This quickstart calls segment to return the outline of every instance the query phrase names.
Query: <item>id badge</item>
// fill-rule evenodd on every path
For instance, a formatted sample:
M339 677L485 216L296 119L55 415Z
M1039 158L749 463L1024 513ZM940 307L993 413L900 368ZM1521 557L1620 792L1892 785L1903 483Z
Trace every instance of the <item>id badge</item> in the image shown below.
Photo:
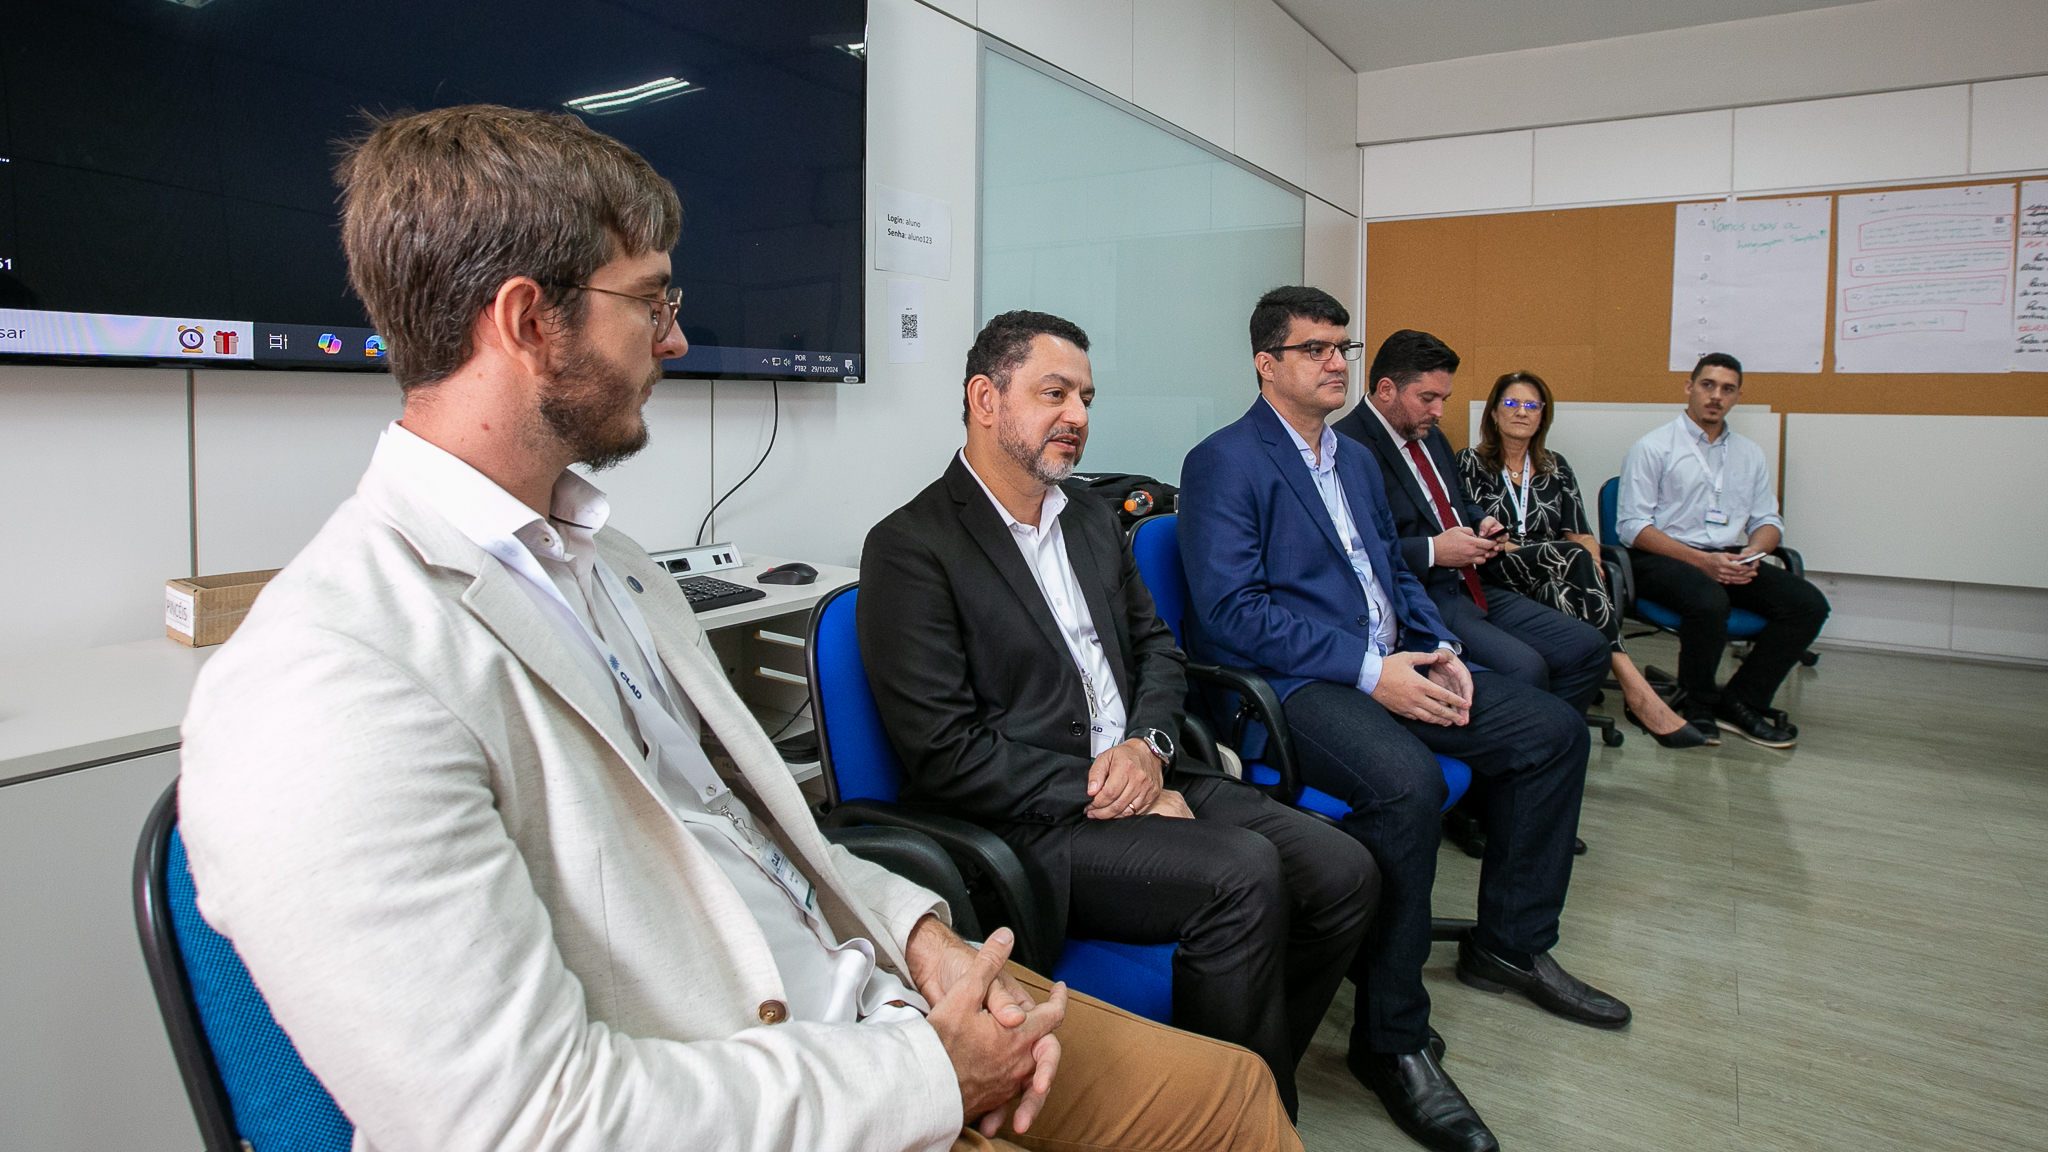
M758 857L763 868L784 888L799 907L806 913L815 915L817 911L813 886L792 861L787 858L777 845L769 844L762 848Z
M1705 524L1713 526L1724 526L1730 522L1727 514L1717 509L1709 511L1704 518Z

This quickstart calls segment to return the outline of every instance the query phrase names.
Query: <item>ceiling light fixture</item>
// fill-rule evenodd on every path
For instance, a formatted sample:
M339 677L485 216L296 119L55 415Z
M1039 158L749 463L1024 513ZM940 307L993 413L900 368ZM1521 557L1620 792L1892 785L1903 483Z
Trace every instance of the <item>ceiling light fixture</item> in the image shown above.
M571 99L564 102L565 106L579 112L595 115L613 114L703 89L702 85L694 84L684 79L671 76L647 82L630 88Z

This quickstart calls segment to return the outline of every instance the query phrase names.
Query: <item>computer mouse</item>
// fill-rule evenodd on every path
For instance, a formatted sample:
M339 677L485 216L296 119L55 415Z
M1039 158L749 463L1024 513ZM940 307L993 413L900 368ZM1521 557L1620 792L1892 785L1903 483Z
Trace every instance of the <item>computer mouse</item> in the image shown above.
M801 562L791 562L766 570L757 576L757 583L788 585L804 585L813 583L817 578L817 570L811 565Z

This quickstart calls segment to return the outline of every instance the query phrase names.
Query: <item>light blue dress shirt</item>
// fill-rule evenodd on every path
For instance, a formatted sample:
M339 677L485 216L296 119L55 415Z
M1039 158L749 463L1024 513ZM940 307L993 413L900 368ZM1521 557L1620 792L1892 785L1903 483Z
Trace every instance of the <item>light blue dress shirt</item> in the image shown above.
M1681 414L1675 421L1644 436L1629 449L1622 468L1616 506L1616 533L1624 545L1632 545L1643 528L1653 526L1682 544L1701 549L1721 549L1743 546L1754 531L1766 525L1784 528L1761 446L1725 427L1721 438L1711 442L1688 415ZM1713 512L1721 513L1722 523L1709 522Z
M1371 693L1380 680L1384 655L1394 649L1398 641L1398 620L1375 572L1348 507L1340 480L1333 468L1340 437L1327 425L1323 426L1318 455L1284 418L1280 421L1300 452L1340 540L1344 545L1348 560L1361 585L1368 602L1372 635L1372 649L1365 657L1357 685L1362 692Z

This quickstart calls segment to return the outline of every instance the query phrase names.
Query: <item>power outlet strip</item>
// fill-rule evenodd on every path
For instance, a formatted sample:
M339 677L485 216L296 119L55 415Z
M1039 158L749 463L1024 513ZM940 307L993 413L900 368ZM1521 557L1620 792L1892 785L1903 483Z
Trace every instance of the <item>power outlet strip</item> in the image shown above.
M653 560L678 578L698 575L744 566L735 545L728 542L687 549L675 550L650 554Z

